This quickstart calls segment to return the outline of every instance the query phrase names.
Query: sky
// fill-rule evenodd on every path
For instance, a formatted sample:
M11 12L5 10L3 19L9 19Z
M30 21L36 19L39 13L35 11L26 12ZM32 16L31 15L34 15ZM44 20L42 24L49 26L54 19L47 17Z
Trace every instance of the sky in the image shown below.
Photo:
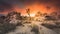
M19 12L24 15L26 14L26 9L30 8L28 9L30 9L30 13L33 14L37 13L39 11L43 13L50 13L54 11L60 11L60 0L0 0L0 14L7 14L8 12L15 11Z

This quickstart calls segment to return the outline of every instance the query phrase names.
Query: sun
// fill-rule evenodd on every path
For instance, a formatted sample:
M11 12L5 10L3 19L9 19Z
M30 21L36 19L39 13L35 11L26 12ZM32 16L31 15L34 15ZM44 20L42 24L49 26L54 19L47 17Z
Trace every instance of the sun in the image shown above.
M35 17L35 14L30 14L31 17Z

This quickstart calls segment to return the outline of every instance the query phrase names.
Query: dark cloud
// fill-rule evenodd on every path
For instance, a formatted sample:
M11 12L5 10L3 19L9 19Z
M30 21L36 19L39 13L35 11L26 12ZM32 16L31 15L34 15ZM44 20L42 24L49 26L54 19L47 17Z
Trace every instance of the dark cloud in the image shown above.
M10 10L12 7L12 5L8 3L3 0L0 0L0 12L3 12L5 10Z
M26 0L27 1L23 0L0 0L0 12L3 12L5 10L12 10L14 5L16 5L20 7L21 8L23 8L24 7L26 2L30 2Z

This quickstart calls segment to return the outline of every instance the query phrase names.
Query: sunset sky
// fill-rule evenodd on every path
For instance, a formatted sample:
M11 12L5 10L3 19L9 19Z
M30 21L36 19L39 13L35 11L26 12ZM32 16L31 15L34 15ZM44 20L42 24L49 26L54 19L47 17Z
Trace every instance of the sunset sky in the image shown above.
M60 11L60 0L0 0L0 15L5 14L9 13L7 12L16 11L22 13L22 15L28 14L26 13L26 9L30 8L28 9L30 9L30 13L33 14L34 14L39 11L43 13L50 13L54 11Z

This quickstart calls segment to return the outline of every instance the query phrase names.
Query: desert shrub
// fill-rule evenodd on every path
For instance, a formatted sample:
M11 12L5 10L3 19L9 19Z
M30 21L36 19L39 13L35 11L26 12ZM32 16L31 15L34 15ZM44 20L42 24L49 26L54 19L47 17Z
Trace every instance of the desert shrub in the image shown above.
M39 29L37 25L34 25L32 28L31 32L35 32L35 34L39 34Z
M2 24L0 24L0 34L4 34L15 29L16 27L14 24L6 23Z

